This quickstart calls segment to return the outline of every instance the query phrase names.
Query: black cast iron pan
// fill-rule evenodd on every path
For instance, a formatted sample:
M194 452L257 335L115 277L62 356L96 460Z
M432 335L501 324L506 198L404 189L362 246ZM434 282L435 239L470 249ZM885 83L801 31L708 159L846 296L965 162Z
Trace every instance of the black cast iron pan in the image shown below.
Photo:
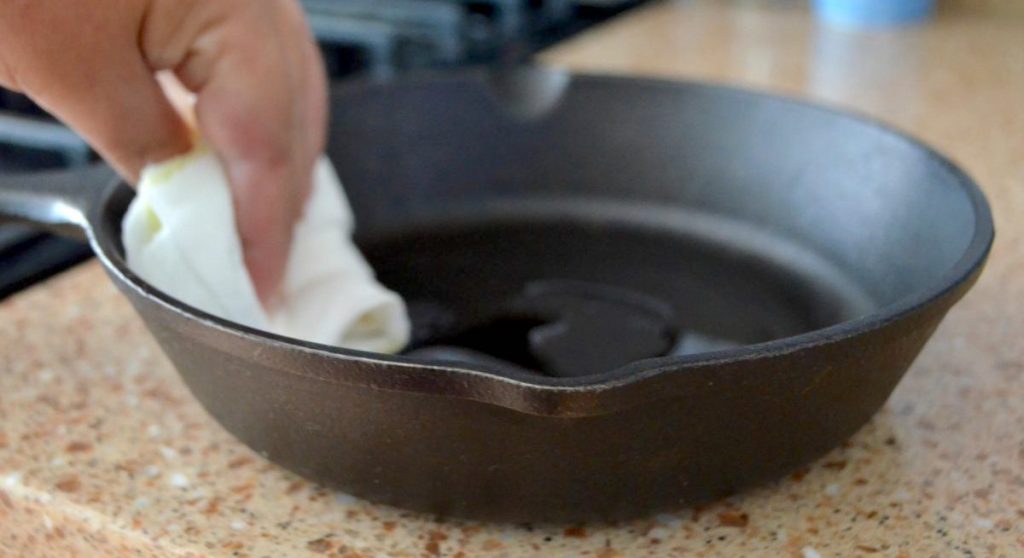
M994 236L989 209L977 186L946 159L910 138L863 119L787 99L704 84L548 73L527 69L518 78L495 80L483 72L412 78L388 84L355 83L335 89L329 148L358 215L361 245L383 281L408 298L416 323L416 340L407 355L385 356L320 346L269 335L209 316L151 289L124 266L118 226L132 193L107 170L0 177L0 213L87 237L115 283L129 299L199 400L220 423L263 456L301 474L367 499L441 514L520 521L621 518L713 499L786 474L850 437L881 406L947 311L976 281Z

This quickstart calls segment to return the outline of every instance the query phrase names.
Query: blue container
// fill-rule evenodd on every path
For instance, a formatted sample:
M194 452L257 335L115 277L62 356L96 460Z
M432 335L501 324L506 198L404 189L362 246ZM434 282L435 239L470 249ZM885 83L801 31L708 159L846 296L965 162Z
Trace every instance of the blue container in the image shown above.
M814 9L819 19L831 24L852 27L868 27L902 25L920 22L926 20L934 13L935 0L813 0Z

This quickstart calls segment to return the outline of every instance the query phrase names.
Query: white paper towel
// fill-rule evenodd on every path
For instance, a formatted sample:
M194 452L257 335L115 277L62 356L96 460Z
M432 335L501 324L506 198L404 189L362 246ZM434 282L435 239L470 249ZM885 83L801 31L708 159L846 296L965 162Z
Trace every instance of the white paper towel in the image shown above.
M355 225L353 215L337 176L326 156L316 163L313 188L302 220L297 224L282 287L281 300L272 312L264 311L245 265L226 173L212 152L201 146L193 152L144 169L136 196L124 218L122 233L128 266L149 284L190 305L221 318L293 338L367 351L392 353L401 350L408 342L410 325L402 298L377 283L372 270L350 239Z

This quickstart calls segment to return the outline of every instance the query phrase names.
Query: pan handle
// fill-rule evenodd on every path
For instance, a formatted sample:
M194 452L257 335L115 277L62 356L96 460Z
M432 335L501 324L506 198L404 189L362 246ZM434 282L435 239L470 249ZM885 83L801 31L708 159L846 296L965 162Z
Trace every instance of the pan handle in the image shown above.
M9 174L0 174L0 221L19 221L28 223L61 235L86 240L88 225L87 218L93 210L98 209L111 187L116 181L116 175L110 167L101 162L90 166L67 170Z

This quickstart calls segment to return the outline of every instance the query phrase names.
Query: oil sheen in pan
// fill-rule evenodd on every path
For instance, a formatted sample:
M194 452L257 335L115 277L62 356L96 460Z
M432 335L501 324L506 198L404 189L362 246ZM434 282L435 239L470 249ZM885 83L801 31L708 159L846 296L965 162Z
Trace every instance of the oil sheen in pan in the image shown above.
M768 341L815 330L867 314L879 305L840 267L795 241L748 223L686 207L586 198L519 199L487 204L457 205L395 219L385 226L363 231L358 241L384 284L399 291L414 308L432 308L428 315L414 312L414 321L447 321L450 328L477 320L481 313L519 295L526 285L540 281L571 280L625 289L660 301L676 315L681 333L674 354L686 354Z

